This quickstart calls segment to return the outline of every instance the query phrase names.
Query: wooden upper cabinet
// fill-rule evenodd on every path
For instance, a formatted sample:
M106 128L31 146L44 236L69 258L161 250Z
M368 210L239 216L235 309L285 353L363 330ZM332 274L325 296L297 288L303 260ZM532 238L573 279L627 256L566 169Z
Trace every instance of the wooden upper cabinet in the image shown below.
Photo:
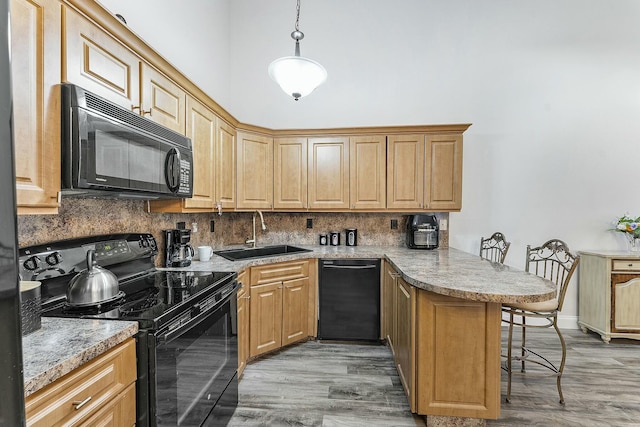
M140 105L140 59L116 39L68 6L63 5L62 20L63 51L62 64L62 81L76 84L81 87L97 94L127 109Z
M387 209L422 209L423 205L424 163L424 135L392 135L388 137L387 148Z
M234 128L219 118L217 119L217 134L214 158L215 168L215 186L216 184L215 198L216 204L220 204L222 209L234 209L236 205L236 132Z
M307 138L274 138L274 208L286 210L303 210L307 208Z
M310 209L349 210L349 137L318 137L308 139L308 196Z
M273 138L244 132L238 132L237 137L237 209L271 209L273 205Z
M386 136L377 135L371 136L358 136L350 138L350 208L367 210L386 209Z
M17 209L18 214L54 214L58 212L58 194L60 190L60 99L58 83L60 83L60 7L52 7L46 0L12 0L10 4L12 25L11 30L13 110Z
M157 123L173 130L181 134L185 134L186 130L185 121L185 107L186 95L185 91L159 72L145 63L141 63L141 103L136 110L141 114Z
M448 134L446 135L427 135L425 145L425 209L433 211L452 211L461 209L462 189L462 134Z
M217 118L214 113L198 101L189 96L187 100L187 136L191 138L193 147L193 196L189 199L184 199L184 206L188 209L196 209L213 210L215 200L214 171L214 154L216 131L216 122Z

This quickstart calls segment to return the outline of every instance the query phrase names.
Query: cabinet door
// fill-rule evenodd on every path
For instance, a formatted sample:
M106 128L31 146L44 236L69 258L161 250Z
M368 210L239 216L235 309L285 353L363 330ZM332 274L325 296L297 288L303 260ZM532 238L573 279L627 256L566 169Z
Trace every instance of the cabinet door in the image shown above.
M58 212L58 193L60 189L60 126L59 91L56 86L60 81L60 8L43 0L12 0L10 4L12 25L11 30L13 112L15 155L16 190L18 213L52 214Z
M299 210L307 209L307 138L275 138L274 143L274 209Z
M114 38L75 11L63 5L62 35L63 35L62 81L76 84L128 109L140 105L140 61L138 57Z
M273 138L247 133L238 133L237 142L238 151L237 164L237 209L271 209L273 204Z
M633 274L612 274L612 314L612 332L629 332L636 333L640 332L640 274L637 273Z
M415 392L415 369L414 365L415 343L414 327L415 317L415 298L414 296L415 288L407 283L402 279L397 279L396 283L395 302L395 359L399 375L407 396L412 412L415 412L416 403Z
M425 152L425 209L439 211L444 210L449 211L461 209L462 184L462 135L427 135L426 139Z
M184 135L186 131L185 120L185 107L186 93L181 88L155 69L146 64L142 63L141 68L141 97L142 101L139 112L146 117L157 123Z
M281 347L282 331L282 282L276 282L262 285L252 286L250 290L250 358L258 355Z
M237 298L238 348L238 378L242 375L249 357L249 309L250 299L248 278L246 272L242 271L238 276L238 282L242 284L242 288L238 291Z
M395 346L394 319L395 293L396 282L398 275L388 262L384 262L384 272L382 286L383 286L382 295L382 325L381 329L382 333L382 338L386 339L391 351L395 354L394 344Z
M283 295L282 346L305 339L309 336L308 329L309 295L309 291L310 285L309 278L304 278L283 282Z
M192 198L184 200L184 206L188 209L213 210L214 202L214 147L216 131L216 117L213 112L198 101L190 97L187 97L187 136L191 137L193 148L193 194Z
M309 154L308 159L308 186L309 208L314 209L347 210L349 206L349 142L347 137L338 137L334 138L309 138L308 143Z
M424 135L390 135L387 139L387 209L423 209L424 158Z
M373 135L369 136L350 137L350 192L349 196L351 209L365 209L369 210L380 209L385 209L386 205L386 136Z
M134 426L136 421L136 401L135 384L131 384L125 391L99 409L94 416L79 424L82 427L93 427L97 426L104 427L111 427Z
M236 205L236 130L218 117L217 124L217 136L214 162L215 164L215 179L216 189L215 196L216 202L220 204L223 209L234 209Z
M500 379L501 307L500 303L489 303L459 299L418 290L417 294L416 353L421 356L416 359L417 414L449 416L453 414L463 417L495 419L500 415Z

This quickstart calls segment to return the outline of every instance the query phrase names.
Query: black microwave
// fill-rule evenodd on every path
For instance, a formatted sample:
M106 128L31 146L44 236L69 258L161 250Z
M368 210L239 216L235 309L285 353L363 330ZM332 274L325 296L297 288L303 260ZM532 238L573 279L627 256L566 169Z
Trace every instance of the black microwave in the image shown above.
M73 84L61 84L62 126L61 152L62 158L62 194L67 196L92 197L156 199L165 198L188 198L192 196L193 178L193 157L191 140L186 137Z

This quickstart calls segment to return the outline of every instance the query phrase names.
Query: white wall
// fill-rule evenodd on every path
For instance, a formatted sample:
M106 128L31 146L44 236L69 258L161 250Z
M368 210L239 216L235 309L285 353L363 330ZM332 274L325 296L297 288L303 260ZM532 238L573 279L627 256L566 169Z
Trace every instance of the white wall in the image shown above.
M633 0L453 0L449 1L427 0L302 0L300 27L307 37L301 42L302 55L317 60L328 69L329 81L298 103L287 97L267 75L267 66L274 58L293 54L294 43L290 36L295 20L295 0L229 0L229 44L228 81L201 85L241 121L273 128L292 128L449 123L474 123L465 134L463 210L450 216L450 245L475 254L481 236L500 230L513 242L506 263L522 268L526 243L538 244L555 237L565 240L573 250L626 248L623 236L609 231L613 219L627 212L640 216L640 199L636 190L640 177L640 25L640 2ZM143 28L141 21L139 33L200 85L205 69L179 51L183 46L150 38L163 30L171 41L170 26ZM133 9L142 3L156 6L150 13L171 22L175 13L159 10L167 6L200 8L209 2L104 0L105 4L131 8L131 26L137 25ZM574 327L577 314L577 287L574 280L563 309L563 326ZM207 52L210 28L205 27L190 42ZM217 94L228 83L225 100Z
M223 106L228 104L230 98L229 75L230 50L229 35L230 27L229 0L97 0L106 8L114 14L120 14L126 19L128 27L155 49L166 59L186 75L196 84Z

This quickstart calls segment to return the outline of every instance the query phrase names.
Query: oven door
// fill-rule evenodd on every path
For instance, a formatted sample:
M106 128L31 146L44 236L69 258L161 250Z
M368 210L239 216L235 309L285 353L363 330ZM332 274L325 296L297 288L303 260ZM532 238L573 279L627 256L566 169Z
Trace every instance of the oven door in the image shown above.
M155 358L152 349L150 357L150 388L149 393L151 426L201 426L215 407L219 405L227 408L225 412L233 412L237 404L237 352L236 297L235 292L208 311L199 314L190 321L177 328L161 331L155 337Z

